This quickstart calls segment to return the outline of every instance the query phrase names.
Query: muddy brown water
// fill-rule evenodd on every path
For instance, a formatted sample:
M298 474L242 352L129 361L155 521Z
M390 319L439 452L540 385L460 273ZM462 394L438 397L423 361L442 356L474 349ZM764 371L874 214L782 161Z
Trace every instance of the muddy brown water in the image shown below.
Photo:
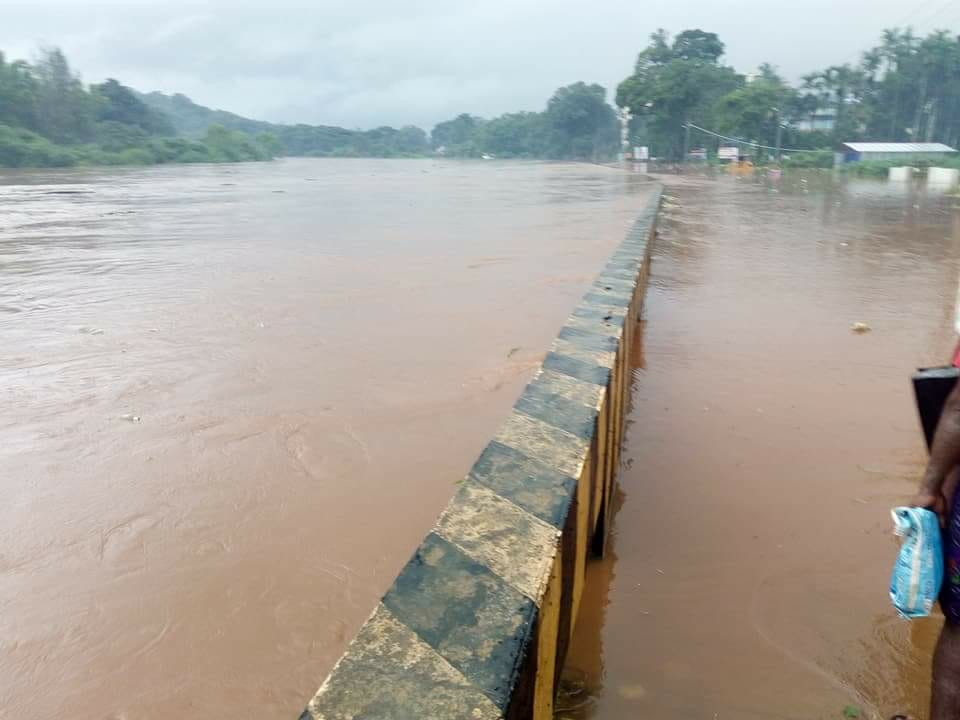
M130 170L0 174L0 490L0 717L27 719L295 718L437 515L511 406L567 315L633 221L651 185L606 167L561 164L290 160L270 164Z
M637 363L611 557L591 565L574 648L567 665L558 718L677 720L842 718L847 706L859 708L860 717L885 717L902 712L925 718L930 656L939 621L901 622L890 608L887 587L894 553L889 509L913 492L926 459L907 377L914 367L947 363L954 338L952 328L960 252L960 211L943 191L868 181L843 182L797 175L777 184L723 179L674 184L654 254L643 343L635 349ZM850 331L854 322L867 322L873 330L861 336Z

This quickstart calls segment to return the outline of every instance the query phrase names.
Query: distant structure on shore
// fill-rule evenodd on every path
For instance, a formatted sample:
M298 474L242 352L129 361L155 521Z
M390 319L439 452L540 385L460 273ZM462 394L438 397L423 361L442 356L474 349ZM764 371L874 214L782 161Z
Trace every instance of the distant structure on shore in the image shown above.
M885 161L894 160L901 161L905 164L921 161L935 161L953 157L958 152L953 147L940 143L871 142L849 142L842 143L840 151L836 155L836 164L841 164L864 161Z

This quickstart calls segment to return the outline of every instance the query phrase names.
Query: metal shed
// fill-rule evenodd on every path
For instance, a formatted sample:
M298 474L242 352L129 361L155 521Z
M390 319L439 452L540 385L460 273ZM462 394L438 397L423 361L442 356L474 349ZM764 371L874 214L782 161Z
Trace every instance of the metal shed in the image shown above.
M844 163L875 160L895 160L907 163L917 161L942 159L949 157L958 151L942 143L902 143L896 142L886 143L862 142L842 143L841 156Z

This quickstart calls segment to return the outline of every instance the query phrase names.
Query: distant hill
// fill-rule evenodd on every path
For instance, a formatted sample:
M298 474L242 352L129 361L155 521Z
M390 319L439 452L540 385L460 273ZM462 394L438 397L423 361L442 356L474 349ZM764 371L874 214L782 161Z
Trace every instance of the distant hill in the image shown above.
M236 130L254 135L259 133L275 131L278 127L271 123L249 119L226 111L216 110L194 103L191 99L180 93L169 95L160 92L138 93L140 99L147 105L159 111L171 121L177 134L190 138L199 138L204 136L211 125L220 125L230 130Z
M604 88L580 82L557 90L542 113L510 113L488 121L465 114L434 126L431 143L423 129L413 126L353 130L335 126L270 123L199 105L183 94L139 93L114 79L85 86L59 49L44 50L37 62L8 61L0 51L0 167L54 167L76 165L132 165L259 161L281 156L402 158L427 156L435 152L452 156L475 157L483 156L596 160L612 156L619 147L619 129L613 109L606 104Z
M59 49L43 50L36 62L8 61L0 51L0 167L59 167L77 165L143 165L165 163L201 163L269 160L282 150L276 138L268 133L259 133L256 140L247 133L212 124L192 137L176 137L176 129L168 116L143 102L133 90L114 79L85 86L70 67L66 57Z
M420 128L409 126L398 129L386 126L364 131L347 129L335 126L287 125L249 119L230 112L212 109L198 104L181 94L167 95L157 91L138 96L149 106L159 111L170 120L178 134L190 138L203 137L210 127L217 125L254 136L269 134L278 140L283 154L294 156L323 157L406 157L423 155L430 150L426 133Z

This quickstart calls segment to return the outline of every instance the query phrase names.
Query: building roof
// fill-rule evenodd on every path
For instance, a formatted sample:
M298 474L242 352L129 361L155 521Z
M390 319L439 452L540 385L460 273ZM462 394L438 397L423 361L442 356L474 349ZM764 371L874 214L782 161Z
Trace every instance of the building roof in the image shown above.
M937 153L958 152L954 149L942 143L908 143L890 142L886 143L872 142L855 142L851 143L843 143L844 147L859 153Z

